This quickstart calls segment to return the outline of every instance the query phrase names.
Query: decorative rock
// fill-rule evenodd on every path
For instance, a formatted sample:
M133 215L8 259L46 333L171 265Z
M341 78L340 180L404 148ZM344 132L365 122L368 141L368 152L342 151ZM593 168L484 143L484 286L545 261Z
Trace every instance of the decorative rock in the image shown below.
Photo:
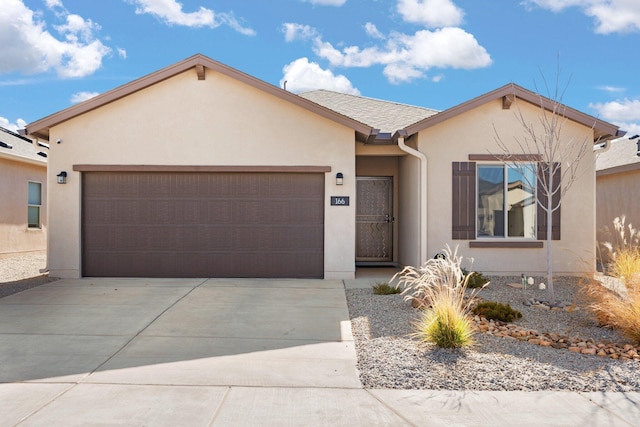
M539 333L534 330L530 330L522 328L516 323L507 323L493 320L489 320L476 315L473 319L478 331L486 334L513 340L525 341L533 345L538 345L546 347L552 347L556 349L564 349L571 352L610 358L620 360L636 360L640 361L640 346L636 347L631 344L622 344L618 345L607 342L596 342L592 339L583 340L573 337L564 336L557 333Z

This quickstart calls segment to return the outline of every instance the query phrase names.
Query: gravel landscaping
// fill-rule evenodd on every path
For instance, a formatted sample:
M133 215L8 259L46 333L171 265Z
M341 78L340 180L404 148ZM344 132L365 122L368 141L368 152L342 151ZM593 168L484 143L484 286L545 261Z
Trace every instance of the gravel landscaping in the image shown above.
M634 360L624 361L537 345L515 339L477 333L475 347L461 350L449 350L418 342L409 336L413 331L411 325L418 315L418 311L405 302L402 295L374 295L371 289L350 289L346 291L358 359L360 378L365 388L471 390L516 390L529 391L552 390L577 391L640 391L640 361ZM577 303L577 309L570 312L563 310L554 311L525 306L523 302L531 298L544 300L548 298L548 290L511 288L507 283L520 283L517 277L493 277L490 285L479 293L481 299L508 303L523 314L523 318L514 323L524 328L606 342L623 343L628 342L616 331L599 327L590 314L581 304L578 297L579 287L576 278L559 278L554 281L557 300Z
M47 274L42 274L39 270L45 268L46 264L46 255L22 255L3 258L0 258L0 298L52 281Z

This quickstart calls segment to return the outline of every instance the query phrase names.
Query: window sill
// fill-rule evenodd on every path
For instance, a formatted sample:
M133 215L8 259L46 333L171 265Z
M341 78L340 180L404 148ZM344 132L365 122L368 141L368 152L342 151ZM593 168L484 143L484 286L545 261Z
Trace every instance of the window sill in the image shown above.
M469 241L469 248L520 248L524 249L539 248L543 248L545 244L541 241L479 241Z

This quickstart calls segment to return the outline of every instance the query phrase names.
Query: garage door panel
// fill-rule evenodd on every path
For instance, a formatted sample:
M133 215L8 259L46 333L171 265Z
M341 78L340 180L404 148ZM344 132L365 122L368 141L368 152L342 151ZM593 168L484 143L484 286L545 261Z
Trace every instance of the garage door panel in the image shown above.
M83 276L164 277L322 277L324 268L324 174L296 173L127 173L87 172L83 174Z

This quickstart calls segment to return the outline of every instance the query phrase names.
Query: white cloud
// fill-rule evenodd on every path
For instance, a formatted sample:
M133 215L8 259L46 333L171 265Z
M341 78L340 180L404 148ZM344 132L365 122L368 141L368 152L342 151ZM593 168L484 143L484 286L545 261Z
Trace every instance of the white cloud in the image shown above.
M300 58L283 67L283 71L284 75L280 82L281 88L286 83L287 90L296 93L319 89L324 89L354 95L360 95L360 93L344 75L335 75L332 71L323 69L316 62L309 62L308 58Z
M621 122L615 124L620 127L620 130L625 131L627 132L625 136L630 137L636 135L640 135L640 122L632 123Z
M601 86L597 88L599 89L608 92L613 93L617 93L626 91L626 88L611 86Z
M117 48L117 50L118 56L122 58L122 59L126 59L127 57L127 53L125 49L123 48Z
M603 34L634 32L640 31L640 2L637 0L526 0L522 3L528 7L535 6L553 11L558 12L570 7L579 7L585 15L595 18L596 23L595 32Z
M375 24L368 22L364 26L366 34L373 38L378 39L384 39L386 38L384 34L379 31Z
M379 65L384 66L383 73L390 82L399 83L427 77L426 72L433 68L451 68L472 69L486 67L493 62L485 48L480 45L473 35L457 27L446 26L433 30L421 30L411 34L396 32L385 35L370 21L363 26L365 32L374 42L366 47L354 46L335 47L331 42L327 42L316 29L307 25L289 23L282 25L286 41L303 40L311 40L313 44L313 51L318 57L327 61L331 67L368 67ZM449 0L398 0L398 10L402 12L404 19L434 26L459 24L462 20L463 12ZM435 82L440 81L444 76L440 74L431 78Z
M307 2L313 4L313 5L328 6L341 6L345 4L347 0L302 0L303 2Z
M421 24L431 28L436 28L461 25L465 13L450 0L398 0L397 6L397 10L406 22Z
M55 7L63 8L63 5L61 0L45 0L45 2L46 6L50 9L57 8Z
M92 98L100 94L97 92L90 92L82 91L76 93L72 95L70 101L74 104L82 102Z
M196 12L183 12L183 4L175 0L128 0L131 4L136 5L136 14L149 14L156 17L161 21L169 25L178 25L196 28L203 27L215 28L224 24L245 35L255 35L255 30L242 26L232 13L217 13L210 9L201 6Z
M282 30L285 35L285 41L290 42L298 40L308 40L313 38L317 36L317 30L309 25L305 25L294 23L286 23L282 25Z
M592 103L588 105L598 112L600 117L604 118L606 120L616 120L621 121L636 120L640 121L640 100L631 100L626 98L623 100L619 100L603 103Z
M25 120L18 118L15 123L10 122L9 120L1 116L0 117L0 127L2 127L13 132L17 132L18 129L22 129L25 128L26 124L27 124Z
M332 66L353 67L369 67L373 65L385 65L384 73L388 80L394 83L404 82L424 77L426 71L432 68L454 68L471 69L489 66L492 62L488 53L477 41L472 35L459 28L448 27L433 31L421 30L412 35L397 33L392 33L383 46L375 46L362 49L356 46L351 46L338 50L334 46L318 37L315 41L314 51L318 56L327 60Z
M629 136L637 134L640 134L640 100L636 99L634 100L626 99L602 103L592 103L588 106L596 111L599 117L614 124L627 131Z
M38 73L54 69L60 77L82 77L91 74L101 67L103 57L109 54L112 50L96 38L95 34L99 29L99 25L64 10L57 15L66 22L54 27L63 39L58 39L45 29L46 25L33 11L25 6L22 0L3 0L3 5L0 9L0 44L3 48L3 57L12 59L8 61L0 61L0 72L13 72ZM62 8L61 1L50 1L48 2Z

